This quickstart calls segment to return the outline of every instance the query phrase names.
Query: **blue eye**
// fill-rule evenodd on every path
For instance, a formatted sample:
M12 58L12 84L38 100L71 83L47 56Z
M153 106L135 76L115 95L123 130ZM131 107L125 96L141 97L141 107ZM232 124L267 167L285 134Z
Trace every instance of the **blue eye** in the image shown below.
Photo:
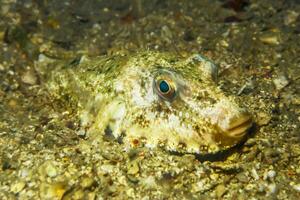
M175 98L177 96L177 92L176 85L174 81L168 77L159 77L158 80L154 80L154 90L158 95L160 97L165 100L172 102Z
M177 84L175 74L174 76L173 72L166 70L159 70L155 75L153 81L153 89L156 94L160 97L160 99L167 101L172 102L175 100L178 95L178 86Z
M168 83L164 80L162 80L159 84L159 90L163 93L168 93L170 89L170 87Z

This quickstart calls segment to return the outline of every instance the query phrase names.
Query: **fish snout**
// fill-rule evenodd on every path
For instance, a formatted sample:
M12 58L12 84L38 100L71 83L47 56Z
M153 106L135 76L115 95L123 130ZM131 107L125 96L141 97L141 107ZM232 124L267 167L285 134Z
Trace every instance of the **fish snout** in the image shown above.
M244 111L232 116L230 116L226 119L223 119L227 121L225 122L221 122L222 126L219 126L225 136L232 138L242 138L248 131L252 126L253 124L253 122L251 114L246 111Z

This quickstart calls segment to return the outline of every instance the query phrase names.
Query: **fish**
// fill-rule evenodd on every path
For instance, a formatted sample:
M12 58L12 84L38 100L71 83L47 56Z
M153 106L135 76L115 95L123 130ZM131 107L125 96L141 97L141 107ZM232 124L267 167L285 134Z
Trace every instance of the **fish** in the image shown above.
M86 129L88 139L95 140L110 135L122 144L126 150L138 146L143 146L150 149L159 148L172 152L199 154L203 155L217 153L231 148L244 141L253 125L252 114L233 96L225 95L218 85L218 67L208 58L200 54L192 54L183 56L170 52L160 52L147 50L134 53L110 55L94 57L83 56L67 62L53 62L44 66L39 66L45 87L52 97L65 101L75 109L80 121L80 126Z

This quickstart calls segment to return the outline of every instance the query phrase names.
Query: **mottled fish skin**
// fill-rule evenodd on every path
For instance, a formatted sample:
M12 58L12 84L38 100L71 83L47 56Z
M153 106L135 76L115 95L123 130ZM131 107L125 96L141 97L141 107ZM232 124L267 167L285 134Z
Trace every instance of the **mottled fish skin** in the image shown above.
M246 137L246 133L253 123L250 114L238 104L234 97L228 97L219 89L215 82L217 74L217 67L208 59L198 54L182 58L173 53L164 53L149 51L145 51L129 55L117 55L92 58L82 57L77 62L67 63L58 63L47 66L47 70L43 72L47 89L54 96L61 99L68 99L73 106L75 104L80 118L82 127L86 127L89 138L94 139L101 138L108 129L115 138L121 137L126 148L130 148L138 143L150 148L161 147L167 150L183 153L195 153L199 154L216 153L227 149L237 144ZM163 90L169 91L164 93Z

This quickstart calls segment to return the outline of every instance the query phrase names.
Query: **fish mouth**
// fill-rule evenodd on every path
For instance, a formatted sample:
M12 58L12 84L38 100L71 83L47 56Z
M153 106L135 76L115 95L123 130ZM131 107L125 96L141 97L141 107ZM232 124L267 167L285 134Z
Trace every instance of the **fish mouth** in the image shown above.
M252 126L253 124L252 116L249 113L245 112L236 117L232 118L228 124L228 125L224 131L223 129L224 134L229 137L232 138L240 138L244 136Z

